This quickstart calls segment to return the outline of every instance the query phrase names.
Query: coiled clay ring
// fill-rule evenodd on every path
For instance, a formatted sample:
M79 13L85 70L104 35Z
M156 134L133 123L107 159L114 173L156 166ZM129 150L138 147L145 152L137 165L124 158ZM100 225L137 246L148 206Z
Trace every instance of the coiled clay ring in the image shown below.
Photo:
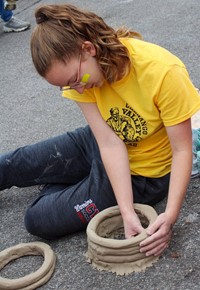
M0 252L0 270L6 266L10 262L21 257L31 255L41 255L44 257L44 261L41 267L36 271L21 278L15 279L9 279L0 277L0 290L30 290L35 289L40 286L44 284L49 280L53 273L55 268L56 257L53 251L50 246L44 243L40 242L34 242L30 243L22 243L12 247L6 249Z
M88 249L86 255L87 261L91 263L93 267L99 270L104 270L115 273L119 275L124 275L141 271L150 266L158 260L159 256L147 256L139 251L139 246L140 242L147 238L146 228L156 220L157 214L153 208L147 205L138 204L134 204L134 207L144 229L140 234L129 239L125 239L124 234L123 221L118 206L108 208L97 214L89 223L87 229L87 233Z

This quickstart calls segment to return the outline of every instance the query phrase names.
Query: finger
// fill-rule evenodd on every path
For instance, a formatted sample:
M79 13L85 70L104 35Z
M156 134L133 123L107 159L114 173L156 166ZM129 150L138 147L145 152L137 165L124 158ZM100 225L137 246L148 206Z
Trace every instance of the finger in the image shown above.
M156 253L153 255L157 256L161 255L169 246L169 243L168 243L161 249L159 249L161 250Z
M155 222L148 227L146 231L148 235L152 235L153 234L159 229L161 225L159 221L157 219Z
M169 243L163 243L156 248L146 253L147 254L157 256L161 255L169 246Z
M129 239L139 234L137 232L133 232L130 234L125 234L125 238L128 239Z
M149 250L163 242L164 242L168 241L167 242L171 239L171 235L172 235L171 231L166 234L161 236L157 234L157 233L146 239L140 243L140 248L144 250L145 251Z
M125 238L128 239L141 233L144 229L142 226L138 226L137 228L133 230L131 227L131 229L127 228L129 229L125 229Z
M125 231L125 238L128 239L129 239L138 235L139 233L140 235L140 231L131 231L131 233L126 233Z
M168 231L172 230L173 226L172 224L170 225L164 225L164 223L161 223L161 222L157 220L158 221L156 221L151 225L148 227L146 231L148 235L151 235L155 233L162 227L167 228L167 232Z
M161 229L156 232L150 236L145 239L145 240L140 243L140 246L145 246L150 244L154 242L155 241L160 240L164 238L166 240L170 240L170 239L172 235L172 229L170 228L166 229L166 227L163 231L163 228L161 231Z
M161 236L158 232L156 233L151 236L147 238L143 241L140 243L140 247L142 247L150 245L156 242L156 241L160 241L164 237L167 235L162 236L164 235Z
M153 242L152 243L145 246L140 247L140 252L146 252L146 253L160 246L160 245L167 244L169 242L169 238L168 237L164 237L166 238L163 238Z
M145 255L148 256L152 255L157 256L164 252L164 250L166 250L168 248L169 244L170 243L164 242L162 243L155 248L151 250L146 252Z

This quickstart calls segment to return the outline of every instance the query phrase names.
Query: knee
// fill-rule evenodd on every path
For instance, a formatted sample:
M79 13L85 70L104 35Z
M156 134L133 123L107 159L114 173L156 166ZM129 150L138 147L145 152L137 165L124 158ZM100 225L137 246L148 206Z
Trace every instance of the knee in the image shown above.
M26 230L31 234L35 236L37 236L48 240L56 238L54 237L49 235L46 230L44 224L39 217L40 217L40 213L38 216L38 214L35 210L34 207L29 207L26 212L24 219L24 222Z
M38 221L37 223L37 219L31 207L29 208L28 208L25 215L24 220L25 227L28 232L33 235L40 236L40 234L41 230Z

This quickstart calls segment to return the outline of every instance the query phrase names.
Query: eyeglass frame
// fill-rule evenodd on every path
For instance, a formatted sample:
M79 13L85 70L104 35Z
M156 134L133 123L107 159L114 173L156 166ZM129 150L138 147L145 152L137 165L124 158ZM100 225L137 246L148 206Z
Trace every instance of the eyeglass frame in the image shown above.
M68 86L60 87L60 91L66 91L78 88L81 88L85 86L87 82L83 82L81 78L81 80L79 80L80 78L81 62L81 52L79 55L78 68L77 77L75 82L70 84L70 82Z

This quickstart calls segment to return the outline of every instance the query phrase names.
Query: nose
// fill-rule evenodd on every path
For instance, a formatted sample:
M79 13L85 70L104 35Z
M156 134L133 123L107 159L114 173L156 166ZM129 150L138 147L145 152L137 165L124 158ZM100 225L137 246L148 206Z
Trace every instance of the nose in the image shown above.
M84 92L85 88L84 85L83 87L75 88L76 91L81 94Z

